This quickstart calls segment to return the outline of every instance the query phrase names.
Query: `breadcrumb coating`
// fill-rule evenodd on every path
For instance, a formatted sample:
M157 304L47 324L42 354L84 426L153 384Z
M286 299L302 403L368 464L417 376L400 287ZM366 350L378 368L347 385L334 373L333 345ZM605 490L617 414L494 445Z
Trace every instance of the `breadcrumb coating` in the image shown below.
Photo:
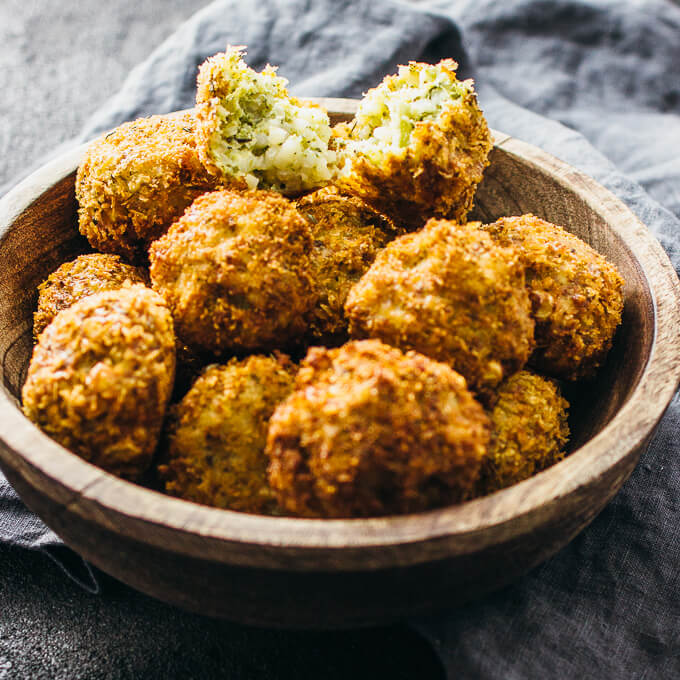
M276 501L267 479L267 458L264 452L269 420L276 406L293 391L296 367L284 354L273 357L255 355L242 360L233 359L226 365L214 365L207 367L175 409L167 463L158 467L168 493L198 503L245 512L270 514L276 511Z
M483 227L500 245L514 247L526 269L526 283L530 298L535 326L536 347L529 362L543 373L570 380L592 377L606 358L622 316L624 301L623 293L624 281L616 267L579 238L560 227L527 213L522 216L504 218Z
M178 336L192 348L217 355L227 352L271 351L282 348L305 333L307 325L305 316L316 300L316 292L309 273L312 238L309 226L286 198L273 192L259 191L239 192L222 190L199 197L165 235L154 243L150 250L150 273L153 287L166 300L175 320Z
M296 378L296 391L277 407L270 422L266 451L270 459L269 479L282 507L291 514L309 517L362 517L414 512L461 501L472 493L488 445L488 417L466 388L465 380L448 366L414 352L403 353L376 340L350 342L337 349L311 348Z
M567 420L569 404L561 395L559 388L554 382L527 371L520 371L506 380L498 391L498 400L490 413L491 427L491 437L487 458L484 463L478 487L480 496L506 487L528 478L561 460L565 455L565 448L569 438L569 428Z
M164 116L158 115L123 124L108 134L90 144L78 169L76 183L80 231L95 249L120 255L131 262L145 263L149 244L163 234L174 220L181 216L187 206L199 195L217 187L219 182L203 165L196 150L195 133L196 120L192 112Z
M173 384L175 365L175 339L171 315L158 295L144 286L134 286L98 293L82 299L59 313L40 336L32 357L22 394L24 414L59 443L86 460L114 474L131 479L138 479L150 465Z
M38 301L34 319L33 333L36 339L57 314L79 300L95 293L119 288L126 284L148 284L148 274L144 269L126 264L117 255L94 253L82 255L71 261L64 263L47 278L38 288Z
M335 129L336 144L343 155L344 165L337 181L344 189L359 196L398 223L412 229L420 229L430 217L446 218L463 222L472 206L474 194L487 165L492 142L487 123L478 105L471 80L458 81L456 77L457 62L447 58L435 65L413 62L399 68L398 74L386 77L379 86L369 91L361 102L354 120Z
M465 377L471 389L489 404L495 397L495 390L504 378L523 367L533 348L533 322L530 315L530 304L524 281L524 268L514 250L497 246L476 222L461 226L449 221L432 219L422 231L398 237L378 254L372 266L349 293L345 309L349 320L351 336L357 338L374 337L403 350L413 349L437 360L448 363Z

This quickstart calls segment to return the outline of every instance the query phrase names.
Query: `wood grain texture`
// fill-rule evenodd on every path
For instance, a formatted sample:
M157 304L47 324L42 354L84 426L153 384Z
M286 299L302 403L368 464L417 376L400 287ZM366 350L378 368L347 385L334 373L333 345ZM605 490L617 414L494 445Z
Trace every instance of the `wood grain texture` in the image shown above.
M75 149L28 178L0 202L0 356L3 388L0 392L0 465L25 502L71 546L104 571L145 592L193 611L255 624L296 627L338 627L387 621L461 602L508 583L561 548L597 515L629 476L680 381L680 287L675 272L659 244L625 205L594 181L537 148L496 132L492 163L477 194L476 217L487 221L508 214L531 212L570 229L615 263L626 279L624 317L607 364L592 383L571 393L574 452L562 462L519 485L462 505L416 515L363 520L311 520L252 516L195 505L119 480L72 455L33 426L19 411L18 399L31 349L31 323L36 287L57 265L88 248L77 232L73 189L75 170L83 149ZM335 112L334 120L345 119L356 109L356 101L320 100Z

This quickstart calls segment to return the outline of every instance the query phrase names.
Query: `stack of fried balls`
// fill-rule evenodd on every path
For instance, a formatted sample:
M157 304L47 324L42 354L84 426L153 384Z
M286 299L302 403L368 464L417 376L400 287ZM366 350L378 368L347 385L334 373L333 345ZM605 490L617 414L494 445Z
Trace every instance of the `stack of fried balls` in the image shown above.
M569 232L534 215L506 216L491 224L466 222L493 143L470 80L458 81L455 62L409 63L364 96L352 121L332 126L323 107L288 96L286 82L269 66L259 74L246 65L241 48L229 48L200 67L195 110L128 122L88 146L75 181L80 230L95 250L61 266L39 287L34 329L36 342L23 391L24 414L64 447L109 472L193 502L241 512L319 518L369 517L423 511L489 494L530 477L565 457L569 447L568 404L561 394L560 382L592 378L605 359L623 312L623 279L611 263Z

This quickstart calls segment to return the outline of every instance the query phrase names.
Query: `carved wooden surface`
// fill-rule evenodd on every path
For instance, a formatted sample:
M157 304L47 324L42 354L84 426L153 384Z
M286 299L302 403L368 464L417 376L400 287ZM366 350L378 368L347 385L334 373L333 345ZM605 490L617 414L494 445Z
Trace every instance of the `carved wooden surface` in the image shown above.
M31 321L37 284L61 263L88 248L77 232L73 183L82 148L64 155L27 179L0 202L0 372L0 465L25 502L75 549L100 568L144 592L195 611L251 623L288 626L335 627L385 621L463 601L508 583L557 551L596 516L630 474L674 392L680 376L680 295L677 277L661 247L625 205L591 179L536 148L496 132L492 162L477 196L476 216L487 221L505 214L529 212L567 227L613 261L626 279L624 320L606 365L592 384L571 392L574 451L564 461L531 479L490 496L461 505L416 515L364 520L311 520L252 516L195 505L117 479L74 456L39 431L21 413L17 402L31 350ZM338 121L354 112L356 101L323 99Z

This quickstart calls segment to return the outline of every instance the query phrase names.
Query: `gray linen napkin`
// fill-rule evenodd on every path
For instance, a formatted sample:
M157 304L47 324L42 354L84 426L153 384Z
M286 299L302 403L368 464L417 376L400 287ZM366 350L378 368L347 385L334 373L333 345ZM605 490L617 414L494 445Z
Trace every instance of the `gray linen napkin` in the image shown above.
M131 73L122 90L91 118L79 139L84 140L129 118L191 107L197 65L229 43L249 45L248 63L259 69L267 62L279 65L279 73L290 80L292 92L302 96L357 96L409 58L432 61L451 56L462 62L464 74L476 77L481 105L493 127L540 146L596 178L626 202L660 240L676 266L680 268L680 94L677 69L680 64L680 9L674 3L651 0L632 3L581 1L478 0L408 4L386 0L266 0L256 3L220 0L195 15ZM675 434L680 420L680 404L677 394L647 452L625 487L592 525L556 556L512 586L477 603L416 623L437 649L451 677L628 677L680 677L680 445ZM0 540L30 547L55 546L59 540L23 507L0 477Z

